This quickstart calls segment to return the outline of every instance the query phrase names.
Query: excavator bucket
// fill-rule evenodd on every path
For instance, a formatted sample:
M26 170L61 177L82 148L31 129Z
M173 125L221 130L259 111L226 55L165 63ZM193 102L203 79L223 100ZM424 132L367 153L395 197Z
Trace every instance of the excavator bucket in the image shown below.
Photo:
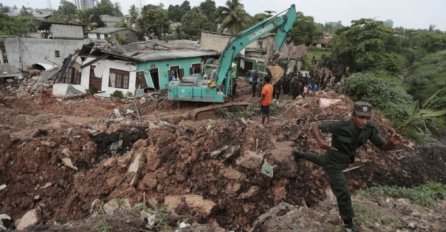
M269 65L267 67L271 74L272 75L271 84L274 85L281 79L284 74L284 69L278 65Z

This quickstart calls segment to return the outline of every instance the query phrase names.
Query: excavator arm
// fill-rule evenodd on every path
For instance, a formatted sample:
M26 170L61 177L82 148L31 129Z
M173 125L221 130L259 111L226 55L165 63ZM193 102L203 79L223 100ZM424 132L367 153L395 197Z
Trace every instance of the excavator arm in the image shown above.
M297 16L295 6L294 4L285 11L262 21L232 37L231 39L221 54L219 65L215 74L214 79L216 83L217 88L225 87L223 91L227 94L229 92L231 77L230 73L232 61L242 49L246 47L251 43L271 32L276 30L274 41L274 50L279 51L284 44L288 33L289 33L292 28Z

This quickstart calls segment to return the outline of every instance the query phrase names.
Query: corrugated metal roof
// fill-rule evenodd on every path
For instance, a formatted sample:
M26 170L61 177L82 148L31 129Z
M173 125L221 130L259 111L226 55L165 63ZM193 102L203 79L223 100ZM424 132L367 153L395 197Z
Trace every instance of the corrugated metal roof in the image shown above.
M209 56L216 55L219 53L217 52L212 51L196 50L189 50L183 49L185 50L151 50L145 51L142 53L132 56L131 55L133 54L126 54L124 55L131 56L131 58L137 59L143 61L164 60L174 59L185 58L199 57L204 56Z
M131 30L126 28L121 28L105 27L100 27L102 28L97 28L89 32L89 33L93 33L108 34L116 32L123 30Z

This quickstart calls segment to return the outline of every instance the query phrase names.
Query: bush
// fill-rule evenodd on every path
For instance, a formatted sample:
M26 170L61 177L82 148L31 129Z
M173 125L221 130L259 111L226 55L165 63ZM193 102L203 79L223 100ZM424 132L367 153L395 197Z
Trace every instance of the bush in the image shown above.
M117 90L115 91L111 94L112 97L116 97L121 99L125 96L124 95L122 91Z
M412 105L412 97L406 92L401 83L397 78L391 76L385 72L369 72L365 73L356 73L346 79L346 94L356 101L366 101L378 108L393 122L405 121L403 120L407 118L407 111Z

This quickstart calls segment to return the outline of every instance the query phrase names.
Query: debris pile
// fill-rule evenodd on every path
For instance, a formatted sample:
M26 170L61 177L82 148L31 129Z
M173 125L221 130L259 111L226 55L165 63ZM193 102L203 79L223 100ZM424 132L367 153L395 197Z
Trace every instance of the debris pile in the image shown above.
M37 101L30 98L19 98L4 92L0 97L9 107L1 109L0 184L0 213L5 213L15 220L16 228L26 215L33 215L26 225L62 223L88 218L107 208L108 204L132 207L139 205L152 209L162 209L167 205L176 222L182 217L201 224L206 223L214 230L248 230L262 225L265 221L261 217L266 211L278 216L294 207L311 207L326 199L330 192L322 170L309 162L295 163L291 154L291 149L310 150L322 153L309 131L310 123L317 120L349 119L352 109L352 101L346 97L330 92L293 100L285 98L274 103L275 112L269 125L261 125L259 117L242 110L238 112L237 117L219 118L218 114L211 118L200 120L191 120L189 116L193 106L187 105L178 109L170 103L161 103L155 98L139 104L141 122L131 124L129 120L139 120L134 117L127 120L114 120L109 118L115 109L130 109L134 102L125 103L91 97L74 100L58 101L51 97L46 101ZM446 183L442 173L445 168L444 153L434 152L416 153L417 147L408 139L400 149L385 154L368 144L359 150L356 163L346 173L353 191L376 184L411 186L431 179ZM392 131L390 124L381 114L375 113L374 121L384 136ZM151 216L145 215L143 220L136 220L134 226L146 226ZM255 107L258 99L241 95L236 100L250 100ZM430 169L421 175L422 168ZM141 214L136 212L135 217L140 218ZM281 202L289 204L278 207Z

